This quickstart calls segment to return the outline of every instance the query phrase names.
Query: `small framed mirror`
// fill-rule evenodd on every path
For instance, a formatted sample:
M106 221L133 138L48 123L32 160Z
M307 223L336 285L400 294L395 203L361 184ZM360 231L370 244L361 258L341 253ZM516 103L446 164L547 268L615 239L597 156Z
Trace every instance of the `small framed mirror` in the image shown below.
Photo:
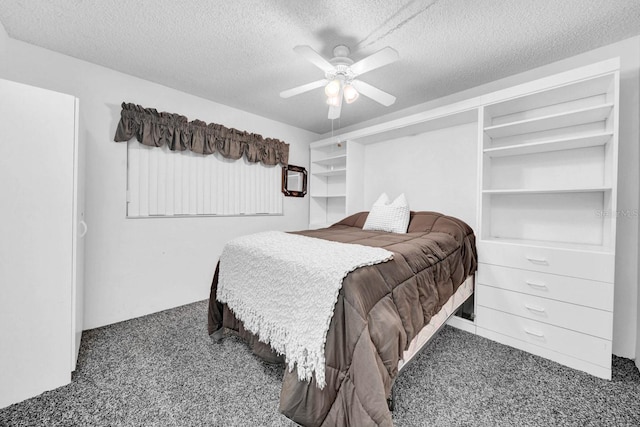
M282 191L285 196L296 197L304 197L307 192L307 170L303 167L291 165L282 166Z

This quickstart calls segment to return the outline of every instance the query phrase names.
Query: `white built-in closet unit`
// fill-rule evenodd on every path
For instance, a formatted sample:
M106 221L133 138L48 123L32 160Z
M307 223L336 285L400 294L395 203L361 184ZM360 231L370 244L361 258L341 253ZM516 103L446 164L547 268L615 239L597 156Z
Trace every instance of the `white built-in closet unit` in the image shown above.
M476 280L475 317L472 322L456 317L451 324L477 334L604 378L611 376L616 217L619 83L619 62L616 58L384 123L311 143L310 227L334 222L347 215L369 209L353 191L361 191L363 187L361 168L350 166L359 163L350 157L361 155L363 146L467 123L476 123L478 157L476 234L479 264ZM331 161L341 160L337 167Z
M362 144L345 142L315 145L310 150L310 179L309 186L312 190L310 194L310 228L317 228L325 227L339 221L345 217L348 212L358 212L363 205L363 192L362 165L363 149Z
M0 199L2 203L0 222L0 408L69 383L75 366L82 330L83 237L85 230L79 162L81 157L78 141L78 101L72 96L0 79Z

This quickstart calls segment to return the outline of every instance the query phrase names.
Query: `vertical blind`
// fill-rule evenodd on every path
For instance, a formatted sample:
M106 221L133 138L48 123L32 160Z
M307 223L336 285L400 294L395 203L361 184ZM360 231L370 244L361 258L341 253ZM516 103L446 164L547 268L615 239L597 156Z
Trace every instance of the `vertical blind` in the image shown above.
M245 158L236 160L226 159L218 154L204 155L189 151L173 152L165 145L161 147L146 146L131 139L127 144L127 217L159 217L213 215L250 215L283 214L283 196L281 192L281 167L248 162Z

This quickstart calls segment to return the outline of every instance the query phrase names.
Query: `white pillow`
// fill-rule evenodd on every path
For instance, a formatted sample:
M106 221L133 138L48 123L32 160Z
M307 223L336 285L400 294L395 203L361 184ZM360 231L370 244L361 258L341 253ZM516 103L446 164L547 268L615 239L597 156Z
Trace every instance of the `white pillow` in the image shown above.
M363 226L363 230L380 231L385 231L395 233L406 233L408 227L410 216L410 210L406 199L404 193L397 197L393 202L389 203L389 197L384 192L373 205Z

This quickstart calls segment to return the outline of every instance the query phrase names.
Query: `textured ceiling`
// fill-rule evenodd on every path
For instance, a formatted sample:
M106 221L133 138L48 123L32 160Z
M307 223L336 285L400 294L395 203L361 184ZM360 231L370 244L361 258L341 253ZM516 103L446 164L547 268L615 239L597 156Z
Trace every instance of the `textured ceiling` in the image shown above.
M397 96L394 106L384 107L362 96L353 104L343 106L342 117L333 123L335 130L539 66L635 35L640 34L640 0L337 0L315 1L289 0L246 0L224 1L196 0L1 0L0 20L11 37L171 87L186 92L318 133L331 131L322 89L283 100L278 95L282 90L323 78L323 73L294 52L294 46L307 44L329 58L334 45L345 44L352 49L352 58L356 61L386 46L391 46L400 53L400 61L363 75L361 79Z

